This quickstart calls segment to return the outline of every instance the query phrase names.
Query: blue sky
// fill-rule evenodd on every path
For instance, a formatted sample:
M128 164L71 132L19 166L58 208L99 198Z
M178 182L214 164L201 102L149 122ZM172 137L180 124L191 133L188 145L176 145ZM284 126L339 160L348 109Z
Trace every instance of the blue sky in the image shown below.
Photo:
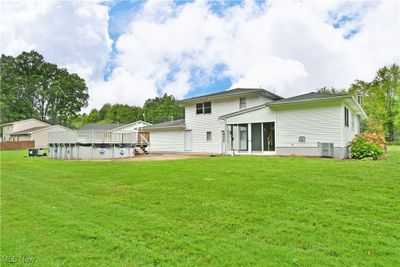
M104 103L123 103L133 105L142 105L146 99L168 93L179 99L239 87L256 88L263 87L285 97L308 92L324 87L347 88L356 79L371 80L377 69L385 65L399 62L400 30L399 1L281 1L274 0L262 1L111 1L48 1L22 0L17 2L1 2L2 7L0 21L2 53L14 55L34 49L44 55L45 59L78 74L86 80L90 96L88 109L101 107Z
M106 3L110 8L108 13L110 18L108 28L110 37L113 41L112 54L104 72L104 79L108 80L115 65L113 62L116 52L115 44L121 34L123 34L126 27L134 16L138 13L145 3L145 1L126 0L124 1L115 1L110 3ZM192 96L216 92L230 88L232 84L230 77L218 77L224 68L216 64L215 69L216 76L209 79L209 83L196 86L187 94L187 98ZM209 4L211 10L216 14L222 16L225 9L239 5L243 5L243 1L235 1L231 0L229 1L211 1ZM193 0L181 0L173 2L178 6L184 5L188 3L193 3ZM192 72L201 71L201 70L195 68ZM264 1L255 1L259 4L266 2ZM173 76L174 72L173 70L169 76Z
M108 29L110 38L113 40L112 51L110 58L104 72L104 80L108 81L115 66L114 62L116 53L116 43L121 34L124 34L127 27L131 21L143 7L146 1L130 1L116 1L106 4L110 8L108 13L110 18ZM233 82L230 77L223 77L222 72L226 67L224 64L214 65L215 76L208 78L207 83L198 84L193 79L189 80L192 84L192 89L185 95L188 97L215 92L228 89L232 86ZM362 9L359 11L347 13L342 13L334 10L329 13L330 24L336 29L342 28L352 22L359 19L362 15ZM211 11L217 15L223 17L226 10L235 6L243 6L245 1L210 1L208 4ZM356 24L351 28L346 31L342 36L346 39L352 39L360 30L360 26ZM171 70L167 77L168 80L171 80L175 73L179 71L179 67L171 68ZM194 2L193 0L181 1L174 1L174 3L177 7ZM201 72L201 69L193 67L190 73ZM255 1L256 5L263 5L267 1Z

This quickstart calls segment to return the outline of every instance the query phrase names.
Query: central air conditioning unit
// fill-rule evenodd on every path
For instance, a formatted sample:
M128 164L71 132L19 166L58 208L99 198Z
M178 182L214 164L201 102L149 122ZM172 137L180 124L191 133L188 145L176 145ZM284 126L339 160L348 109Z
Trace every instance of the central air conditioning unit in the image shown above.
M334 155L334 144L332 143L319 143L320 149L320 156L323 157L328 157L332 158Z

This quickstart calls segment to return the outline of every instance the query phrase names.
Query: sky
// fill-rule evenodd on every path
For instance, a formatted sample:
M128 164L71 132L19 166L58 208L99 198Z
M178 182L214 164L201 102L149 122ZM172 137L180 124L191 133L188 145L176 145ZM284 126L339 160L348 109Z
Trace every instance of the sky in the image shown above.
M101 107L105 103L120 103L141 106L145 100L165 93L172 94L178 99L236 88L264 88L284 97L310 92L322 87L348 88L355 79L371 81L377 70L386 65L400 62L400 1L298 1L294 0L244 1L103 1L90 0L70 1L31 1L1 1L0 30L1 34L1 54L16 56L23 51L37 50L47 60L76 73L86 80L90 95L88 107L83 111Z

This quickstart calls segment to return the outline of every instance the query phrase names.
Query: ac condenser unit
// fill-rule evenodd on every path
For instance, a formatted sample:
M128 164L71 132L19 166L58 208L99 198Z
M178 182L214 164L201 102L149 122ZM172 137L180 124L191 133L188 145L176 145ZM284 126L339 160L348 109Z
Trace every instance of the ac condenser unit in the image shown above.
M321 157L333 157L334 155L334 144L332 143L320 143L320 153Z

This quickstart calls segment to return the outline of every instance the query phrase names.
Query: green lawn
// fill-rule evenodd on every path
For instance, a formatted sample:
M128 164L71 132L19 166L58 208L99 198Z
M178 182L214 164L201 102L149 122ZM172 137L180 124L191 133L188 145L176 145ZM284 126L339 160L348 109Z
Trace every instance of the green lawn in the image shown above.
M172 161L118 162L89 162L53 160L44 158L24 158L25 152L1 152L1 255L4 266L4 256L35 257L35 266L250 266L400 266L400 147L389 147L389 159L382 161L363 161L251 156L230 157L226 156ZM29 266L25 264L13 264L13 266Z

